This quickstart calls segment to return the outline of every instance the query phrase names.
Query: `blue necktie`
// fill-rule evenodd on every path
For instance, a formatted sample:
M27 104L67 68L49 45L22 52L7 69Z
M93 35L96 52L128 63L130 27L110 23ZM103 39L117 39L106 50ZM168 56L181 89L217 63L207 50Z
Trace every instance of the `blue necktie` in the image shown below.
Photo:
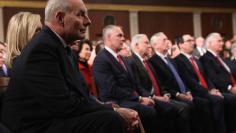
M170 62L168 58L165 58L167 62L167 66L169 67L173 74L177 82L180 89L181 93L185 93L186 92L186 88L182 80L176 70L172 63Z

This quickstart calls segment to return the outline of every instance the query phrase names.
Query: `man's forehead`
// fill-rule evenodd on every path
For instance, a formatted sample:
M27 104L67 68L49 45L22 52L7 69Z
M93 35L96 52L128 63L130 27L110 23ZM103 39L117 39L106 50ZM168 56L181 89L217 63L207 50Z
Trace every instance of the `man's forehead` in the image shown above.
M71 7L72 7L80 12L81 10L83 12L87 12L87 9L83 1L81 0L70 0Z

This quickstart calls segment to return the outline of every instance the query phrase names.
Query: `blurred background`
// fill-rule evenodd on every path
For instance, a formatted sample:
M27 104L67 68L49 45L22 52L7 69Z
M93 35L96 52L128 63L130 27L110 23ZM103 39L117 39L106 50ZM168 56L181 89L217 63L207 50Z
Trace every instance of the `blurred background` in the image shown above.
M92 24L89 28L87 34L87 38L91 40L99 40L101 37L103 27L109 24L114 24L121 25L125 33L125 37L128 39L135 34L140 33L145 33L150 37L153 33L160 32L165 32L171 41L178 35L187 33L197 37L201 36L206 37L207 34L211 32L219 32L226 38L231 38L236 32L236 0L84 0L88 9L89 16L92 21ZM42 18L42 23L44 20L44 7L47 0L0 0L0 41L5 41L7 26L10 18L19 11L28 11L40 14Z

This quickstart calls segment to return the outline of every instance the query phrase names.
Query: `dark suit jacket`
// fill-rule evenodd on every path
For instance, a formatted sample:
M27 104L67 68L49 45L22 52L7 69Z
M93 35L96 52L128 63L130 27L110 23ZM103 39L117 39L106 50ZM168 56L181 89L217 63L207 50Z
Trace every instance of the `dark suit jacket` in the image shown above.
M229 67L231 71L235 78L236 76L236 60L234 59L235 60L228 59L223 60L225 61L225 62Z
M133 54L132 56L130 65L132 69L132 72L134 76L136 83L137 87L140 91L142 96L148 96L153 95L151 91L152 91L152 82L150 77L146 69L143 64L140 60L136 54ZM160 89L161 94L163 94L168 93L163 90L162 89L161 85L158 79L156 79L158 85L161 90ZM157 76L154 69L150 63L148 62L149 65L155 77L156 78L157 78Z
M173 97L175 97L177 92L180 92L180 89L176 80L174 76L169 68L165 62L156 54L154 54L149 60L150 63L153 67L158 77L158 78L162 84L163 89L165 89L165 91L170 93ZM175 67L175 64L172 60L172 63ZM187 89L186 91L191 91Z
M3 105L2 118L5 125L15 132L33 133L38 132L47 132L47 130L55 128L58 133L62 133L67 132L67 129L56 127L49 127L55 122L59 122L71 118L79 117L87 113L106 108L102 106L89 101L88 96L84 90L83 84L78 79L81 75L76 75L69 60L64 47L59 39L48 27L44 27L41 32L40 32L29 42L16 61L13 66L11 79L3 101Z
M112 101L118 103L125 100L130 101L138 101L139 99L137 95L134 95L135 89L132 78L128 72L123 68L114 57L114 56L105 49L103 49L96 57L93 64L93 67L92 67L96 85L99 90L99 92L101 100L106 102L108 101ZM125 60L123 60L125 64L126 64Z
M222 92L228 92L227 88L231 83L230 75L229 74L225 68L219 63L217 59L213 54L208 51L200 58L201 63L202 63L205 70L206 74L210 79L216 88L220 90Z
M175 58L175 62L177 66L179 72L182 78L185 82L187 87L190 88L193 94L199 96L204 95L208 93L207 89L209 89L214 88L214 87L211 81L206 76L202 66L200 62L196 59L195 60L197 64L199 69L205 80L206 81L209 88L203 88L200 83L199 79L195 70L188 58L185 55L181 54Z

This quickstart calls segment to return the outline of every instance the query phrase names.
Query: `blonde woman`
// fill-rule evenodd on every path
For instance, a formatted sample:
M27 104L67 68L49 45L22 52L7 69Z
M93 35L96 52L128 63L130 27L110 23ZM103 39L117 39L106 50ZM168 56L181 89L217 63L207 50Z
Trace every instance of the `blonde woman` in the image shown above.
M12 67L13 61L16 57L20 55L22 50L26 45L33 37L42 27L41 19L40 15L36 14L33 14L29 12L20 12L16 14L10 19L8 26L7 37L7 45L6 64L8 68L11 68Z

